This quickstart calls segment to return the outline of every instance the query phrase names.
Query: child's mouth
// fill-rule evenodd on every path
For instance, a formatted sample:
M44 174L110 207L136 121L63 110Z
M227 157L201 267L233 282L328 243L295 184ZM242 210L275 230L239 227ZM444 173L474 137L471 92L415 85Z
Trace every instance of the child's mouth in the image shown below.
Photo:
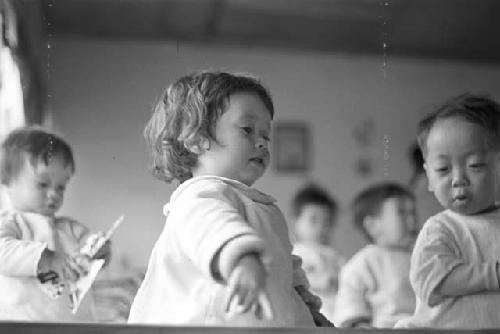
M466 201L467 201L468 197L465 195L457 195L459 196L455 196L453 199L454 202L462 203Z
M250 159L250 161L256 163L260 165L264 165L264 159L262 158L254 158Z

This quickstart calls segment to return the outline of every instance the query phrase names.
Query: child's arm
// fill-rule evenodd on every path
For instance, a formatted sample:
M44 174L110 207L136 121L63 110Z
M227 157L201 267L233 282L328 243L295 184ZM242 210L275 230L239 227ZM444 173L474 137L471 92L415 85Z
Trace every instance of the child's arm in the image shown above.
M0 274L8 276L36 276L38 263L47 245L42 242L30 240L21 240L22 234L21 230L11 217L4 213L0 218Z
M228 289L227 293L226 308L227 312L245 313L249 311L253 311L257 318L271 320L274 316L269 298L265 288L266 271L261 261L259 254L250 253L241 257L232 270L227 281Z
M430 306L436 305L445 298L451 296L460 296L488 291L499 291L498 261L475 263L468 263L460 256L461 252L450 231L436 221L429 221L424 226L418 237L413 253L410 274L410 279L416 294L422 301Z
M82 270L71 257L65 254L49 250L46 243L32 240L22 240L22 232L12 217L5 215L0 218L0 273L9 276L30 276L34 277L41 273L48 273L52 272L58 276L61 280L72 279L76 278L82 271Z
M190 193L185 193L170 209L168 215L169 232L182 254L207 277L217 281L223 281L223 278L227 278L237 262L243 255L250 253L263 253L265 248L264 241L247 222L239 211L235 192L226 185L222 184L209 184L205 189Z

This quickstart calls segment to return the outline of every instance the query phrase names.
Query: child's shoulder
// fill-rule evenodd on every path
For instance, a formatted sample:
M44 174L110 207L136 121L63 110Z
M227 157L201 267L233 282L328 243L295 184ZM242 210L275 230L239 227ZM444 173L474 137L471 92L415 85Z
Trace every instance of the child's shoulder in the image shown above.
M182 203L186 199L196 197L208 198L225 199L231 201L239 201L244 198L249 198L255 201L267 203L274 203L275 200L271 197L255 189L249 187L237 181L231 179L215 176L203 176L190 179L181 184L173 193L170 199L170 204L182 199Z
M365 266L372 262L374 258L378 258L381 252L381 247L375 244L367 244L356 252L351 258L347 261L346 266L350 267L354 267Z

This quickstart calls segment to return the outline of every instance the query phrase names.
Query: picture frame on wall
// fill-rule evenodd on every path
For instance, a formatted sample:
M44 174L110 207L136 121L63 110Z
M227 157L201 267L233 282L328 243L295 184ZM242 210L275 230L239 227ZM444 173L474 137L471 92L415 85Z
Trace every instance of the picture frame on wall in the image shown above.
M274 127L273 146L273 155L275 170L278 172L305 172L309 170L310 164L310 138L308 126L303 122L277 122Z

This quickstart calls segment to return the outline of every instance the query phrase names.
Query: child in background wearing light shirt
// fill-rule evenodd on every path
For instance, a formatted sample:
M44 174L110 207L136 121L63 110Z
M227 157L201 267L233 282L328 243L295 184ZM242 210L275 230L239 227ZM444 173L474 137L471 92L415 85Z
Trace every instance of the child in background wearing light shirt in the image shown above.
M36 127L25 127L12 131L2 143L0 168L1 182L5 186L12 208L0 211L0 320L69 322L70 321L94 321L91 296L85 297L76 314L71 313L68 290L64 291L62 296L54 299L42 290L37 275L41 273L55 272L61 282L73 281L84 273L84 269L79 265L73 256L78 254L88 235L88 230L85 226L70 218L55 215L63 203L66 187L75 170L75 165L71 148L64 140L53 134ZM109 244L96 254L96 258L109 258L109 248Z
M338 277L340 269L345 262L345 258L331 246L331 239L337 216L337 203L326 191L314 185L310 185L300 189L295 195L292 201L292 206L294 217L294 229L296 240L294 246L293 253L301 257L303 261L303 267L311 286L311 290L321 298L322 302L321 313L325 315L328 319L333 320L333 314L338 286Z
M166 220L163 230L152 251L145 278L134 300L128 322L176 325L313 327L319 315L320 300L307 290L308 282L300 266L300 259L293 257L286 221L273 198L251 187L264 173L270 161L269 144L274 107L269 93L255 78L221 72L202 72L182 77L170 86L157 106L145 130L145 135L153 153L153 172L159 178L167 182L175 180L180 182L164 209Z
M415 297L409 281L410 259L411 251L417 232L417 223L415 215L415 203L413 194L406 188L401 185L393 183L384 183L369 187L356 196L352 205L354 225L365 234L370 243L355 254L342 268L339 283L339 291L337 296L334 321L337 326L346 327L373 327L384 328L393 327L397 321L412 314L415 306Z
M418 141L425 159L424 167L429 180L429 187L445 210L429 218L418 236L412 256L410 277L417 299L415 314L409 320L398 323L397 327L425 327L467 329L500 328L500 297L499 274L500 244L500 211L495 201L497 196L500 143L500 105L488 96L464 94L450 100L419 123Z

